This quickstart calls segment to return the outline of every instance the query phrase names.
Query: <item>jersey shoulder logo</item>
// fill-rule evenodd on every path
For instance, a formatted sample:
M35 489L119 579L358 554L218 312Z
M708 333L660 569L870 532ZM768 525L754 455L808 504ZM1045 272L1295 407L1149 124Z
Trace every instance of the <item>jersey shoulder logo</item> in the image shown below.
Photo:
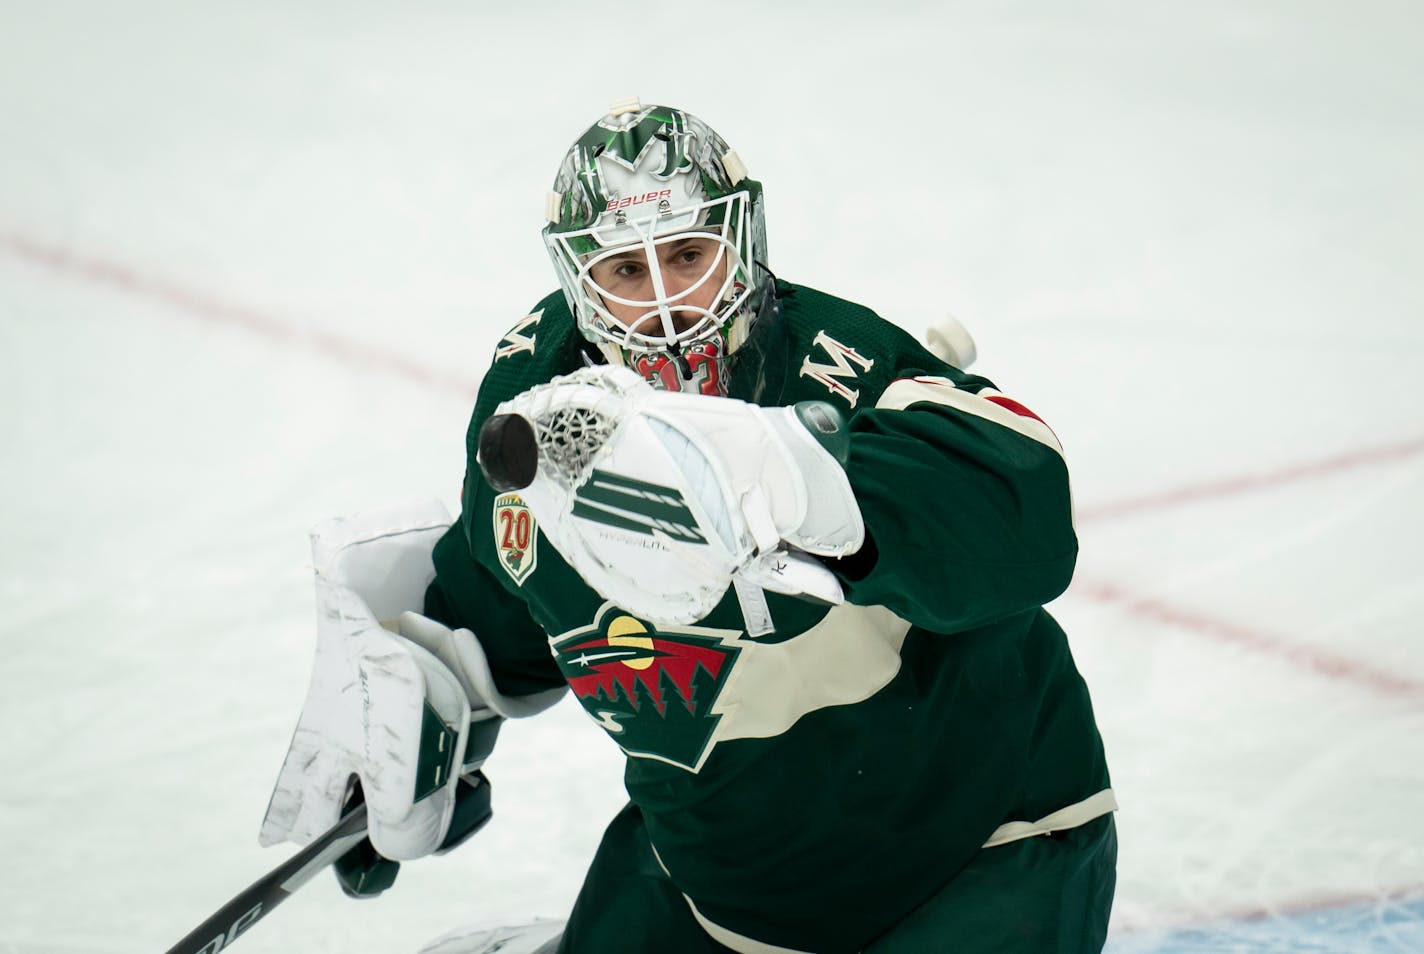
M560 669L586 713L618 743L628 755L656 759L697 773L715 745L713 735L723 716L714 709L741 649L736 643L739 632L692 626L660 628L631 616L609 602L600 608L593 623L550 639L552 652Z
M495 362L525 352L532 354L535 350L537 325L542 317L543 309L540 309L521 319L503 336L495 353ZM526 336L525 331L534 328Z
M833 394L845 399L852 409L856 406L860 393L858 389L852 389L844 379L855 380L861 372L868 371L874 364L874 360L867 358L828 335L824 330L820 330L812 341L812 346L823 350L831 363L813 362L810 355L804 357L799 374L811 378L825 387Z
M518 494L507 493L496 497L493 508L493 526L494 540L499 563L517 585L521 587L537 567L537 523L532 513Z

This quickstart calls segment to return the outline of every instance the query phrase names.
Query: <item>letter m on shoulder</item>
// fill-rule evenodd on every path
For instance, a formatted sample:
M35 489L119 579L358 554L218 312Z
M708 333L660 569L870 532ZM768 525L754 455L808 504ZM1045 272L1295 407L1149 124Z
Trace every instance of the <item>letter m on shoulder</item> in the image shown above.
M812 362L810 354L805 357L799 373L803 376L808 376L824 386L833 394L845 399L851 408L856 407L860 391L853 389L843 379L855 380L861 372L870 370L875 360L866 358L853 349L832 338L822 329L814 338L812 344L825 352L831 363Z
M534 353L536 334L531 329L536 328L542 316L542 309L523 318L503 336L495 354L496 361L524 352Z

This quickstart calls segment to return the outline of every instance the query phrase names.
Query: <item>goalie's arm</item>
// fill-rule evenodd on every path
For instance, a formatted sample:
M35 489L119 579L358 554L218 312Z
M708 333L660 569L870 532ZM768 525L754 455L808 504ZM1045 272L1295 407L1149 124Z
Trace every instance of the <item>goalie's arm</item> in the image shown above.
M1024 407L987 389L975 393L947 378L927 376L896 381L886 388L876 406L858 413L851 421L851 451L847 471L866 524L867 541L859 553L831 564L844 581L848 600L865 605L884 605L914 623L939 632L963 631L1047 603L1066 589L1078 554L1067 472L1061 449L1051 429Z

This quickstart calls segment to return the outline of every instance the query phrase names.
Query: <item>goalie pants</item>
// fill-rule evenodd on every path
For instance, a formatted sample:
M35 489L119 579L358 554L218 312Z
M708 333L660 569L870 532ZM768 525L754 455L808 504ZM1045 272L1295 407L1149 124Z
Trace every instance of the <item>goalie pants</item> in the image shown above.
M1035 954L1098 954L1104 945L1115 884L1117 841L1111 813L1074 829L982 850L938 893L863 949L865 954L923 954L952 950L960 954L1028 952ZM656 861L640 812L630 803L611 821L588 873L557 951L561 954L664 954L729 954L732 950L709 937L696 922L686 901Z

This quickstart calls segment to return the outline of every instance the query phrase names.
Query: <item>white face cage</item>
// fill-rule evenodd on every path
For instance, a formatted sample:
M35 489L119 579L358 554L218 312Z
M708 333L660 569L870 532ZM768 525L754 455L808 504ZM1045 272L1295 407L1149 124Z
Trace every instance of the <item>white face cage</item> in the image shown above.
M738 191L728 196L670 209L665 205L633 218L619 209L601 216L605 223L570 232L545 231L545 241L567 297L577 304L576 322L585 336L611 344L628 353L662 353L711 339L722 331L750 298L754 285L748 256L752 213L748 193ZM688 287L668 292L657 255L661 247L690 238L705 238L716 242L717 249L703 275ZM599 285L591 274L596 264L629 252L640 252L648 265L653 298L629 300ZM708 307L693 305L690 298L705 299L705 288L720 273L722 277ZM608 304L641 311L625 323L614 316Z

